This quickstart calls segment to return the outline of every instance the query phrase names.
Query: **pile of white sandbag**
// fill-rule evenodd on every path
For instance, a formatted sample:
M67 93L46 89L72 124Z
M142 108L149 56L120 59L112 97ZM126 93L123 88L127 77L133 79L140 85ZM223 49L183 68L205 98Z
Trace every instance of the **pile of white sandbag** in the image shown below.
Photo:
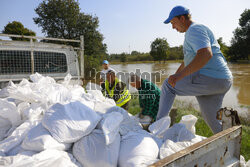
M7 87L0 90L0 166L33 167L55 166L62 167L76 166L93 167L99 166L106 167L113 167L120 166L122 167L147 166L161 159L204 139L204 137L195 135L194 125L196 121L195 117L190 115L183 117L182 123L176 124L169 128L170 124L170 117L165 117L152 124L149 128L150 133L144 130L136 118L123 109L116 106L114 101L104 97L100 90L91 90L92 85L88 84L85 92L84 88L78 85L69 85L71 77L69 74L61 84L55 82L53 78L43 76L37 73L30 76L31 82L25 79L18 84L9 83Z

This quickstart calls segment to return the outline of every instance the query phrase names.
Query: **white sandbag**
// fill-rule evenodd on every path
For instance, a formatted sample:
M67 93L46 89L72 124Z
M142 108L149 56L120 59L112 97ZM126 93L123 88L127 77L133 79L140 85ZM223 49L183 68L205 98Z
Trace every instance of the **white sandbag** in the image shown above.
M87 96L87 98L94 102L94 111L95 111L101 114L105 114L109 108L116 106L116 104L114 100L109 98L107 98L102 94L100 85L98 85L94 83L88 82L88 83L86 87L87 92L88 92L86 96Z
M195 138L192 139L191 142L196 143L201 141L207 138L207 137L202 136L198 135L195 135Z
M10 102L14 103L17 107L20 103L24 102L23 101L16 99L8 97L5 99L9 102Z
M45 77L37 73L30 76L30 77L33 82L30 87L33 92L33 93L39 95L42 99L39 101L42 103L54 104L57 103L65 103L69 102L72 98L72 96L70 92L64 85L56 83L54 79L50 77Z
M246 167L250 167L250 161L249 159L246 163Z
M58 84L53 84L51 88L50 86L49 92L47 92L48 98L48 100L50 104L61 103L65 103L69 102L72 98L72 96L70 92L67 88L62 85ZM46 89L45 86L44 88Z
M100 98L97 97L89 93L86 93L82 95L80 99L77 100L79 101L86 105L93 110L95 109L95 103L96 101L100 101ZM102 99L104 99L103 97Z
M163 138L163 137L165 133L169 127L170 126L171 120L169 116L168 116L161 118L162 119L156 121L149 126L148 129L153 135L159 138Z
M69 72L64 78L63 82L61 84L65 86L66 87L68 87L70 83L72 77Z
M70 101L79 101L93 110L94 110L95 104L96 99L90 94L86 93L83 87L78 85L75 85L70 88L69 88L72 95L72 100Z
M16 126L20 124L21 122L21 118L19 113L18 113L16 105L12 102L10 102L5 99L0 99L0 116L5 119L9 120L11 122L12 126Z
M69 89L72 95L72 99L78 99L80 97L85 95L86 93L83 87L79 85L75 85L70 88Z
M5 156L16 156L17 154L22 155L27 155L31 156L38 153L37 151L32 151L26 150L21 147L21 143L20 145L18 145L10 150L10 151L7 152Z
M35 74L30 75L30 78L33 83L49 84L52 84L57 82L52 78L48 76L45 77L40 74L36 72Z
M4 139L6 134L8 131L12 126L11 122L7 119L4 118L0 116L0 141Z
M26 119L23 113L24 113L25 110L30 107L30 103L28 102L21 102L21 103L17 105L17 110L21 117L22 122L23 121L26 120Z
M153 139L144 131L138 132L134 132L130 131L124 136L122 136L118 165L120 167L142 167L147 166L151 164L157 160L159 149L157 145Z
M34 151L23 150L18 153L19 155L32 156L36 154L38 154L38 152Z
M94 90L90 89L92 90L87 89L87 88L86 86L87 94L89 94L90 97L95 100L99 100L104 101L106 97L104 96L103 95L101 91L99 90Z
M0 99L0 141L6 137L7 137L8 132L17 126L21 124L21 117L17 109L16 105L12 102L8 101L8 99Z
M94 111L99 113L100 114L105 114L108 110L110 108L116 106L116 104L114 100L109 98L104 98L106 99L98 99L94 101Z
M68 84L68 88L70 92L72 97L71 101L79 101L93 110L94 110L94 101L95 101L91 95L86 93L83 87L79 85L77 85L69 86Z
M27 79L23 79L18 85L15 85L15 84L11 82L11 84L7 87L6 88L9 94L9 97L20 100L20 101L33 102L43 101L43 97L40 95L34 92L33 91L31 88L32 83L30 83Z
M180 119L180 123L181 123L185 124L186 128L191 132L194 134L195 134L195 124L197 121L197 117L194 117L196 116L189 114L191 115L186 115L182 116L181 121Z
M246 167L246 162L244 156L240 155L240 167Z
M142 127L138 120L139 119L137 119L133 116L129 115L129 113L127 111L120 107L116 106L112 107L107 110L107 113L118 112L122 114L123 116L123 120L120 125L119 132L122 135L126 135L128 132L133 131L135 132L143 130L142 129Z
M90 91L97 91L95 90L101 91L101 86L91 82L88 82L86 86L86 90L89 92ZM100 93L98 92L97 92L98 94Z
M76 102L72 102L67 104L60 104L58 103L54 105L46 112L45 113L42 122L43 125L51 134L58 142L65 143L71 143L75 142L84 136L89 134L96 126L100 120L101 118L99 115L85 105L77 101Z
M161 159L162 159L170 155L186 148L192 145L205 139L206 139L206 137L198 136L200 135L195 135L195 137L193 139L180 142L174 142L171 140L167 139L162 145L160 149L160 154L159 152L160 158Z
M194 137L195 139L195 135L191 132L188 130L187 130L185 125L181 123L176 123L178 124L175 124L166 131L163 138L163 141L166 141L168 139L174 141L172 142L187 141L191 141Z
M42 99L37 102L52 104L59 103L65 103L69 102L72 98L72 96L70 92L67 88L60 84L54 83L47 83L40 82L36 83L33 83L31 87L34 94L39 95L41 98Z
M163 139L161 138L159 138L154 135L150 133L147 133L151 136L152 139L155 139L153 140L157 143L159 150L160 148L161 147L163 143Z
M6 153L6 156L14 156L21 152L26 151L20 146L22 145L17 145L17 146L13 148Z
M176 142L176 143L171 140L169 140L167 139L162 145L160 149L160 159L162 159L181 150L185 148L186 147L184 147Z
M76 101L78 101L90 108L92 110L94 110L95 104L95 102L82 97L77 98L79 99L72 99L71 102Z
M47 109L47 108L46 104L38 103L31 103L30 106L20 111L21 113L22 119L25 120L32 120L41 119L43 115ZM24 107L23 105L22 107Z
M8 167L25 167L23 166L25 165L20 164L22 163L30 161L31 157L32 156L26 155L17 155L15 156L3 156L1 157L0 155L0 166L3 167L1 166ZM26 167L27 167L29 166L25 166Z
M0 152L6 153L21 143L29 131L29 130L35 126L41 121L37 120L34 120L36 121L27 121L22 124L15 129L10 136L9 136L0 142Z
M66 150L68 150L72 144L60 143L51 136L48 130L43 127L41 123L39 124L30 130L21 145L23 149L28 150L35 151L39 152L44 150L47 149Z
M101 128L103 132L105 137L105 141L106 145L112 144L115 139L117 135L118 133L119 135L119 129L120 125L123 120L123 115L117 112L113 112L111 113L110 113L103 115L103 119L100 122L97 127L100 126L100 130Z
M76 161L72 155L66 152L57 150L51 150L49 149L33 155L32 156L23 154L19 154L15 156L4 157L0 157L0 166L11 167L80 167L80 164Z
M0 90L0 98L7 98L9 96L9 92L8 92L6 87L11 84L10 83L10 81L7 86L1 89Z
M73 154L76 159L85 167L116 167L118 159L120 146L120 136L121 135L117 134L114 141L110 145L106 145L104 135L102 131L98 129L95 129L92 133L84 137L74 144L73 149Z
M0 160L1 158L2 157L7 156L2 152L0 150ZM1 164L1 163L0 162L0 164Z

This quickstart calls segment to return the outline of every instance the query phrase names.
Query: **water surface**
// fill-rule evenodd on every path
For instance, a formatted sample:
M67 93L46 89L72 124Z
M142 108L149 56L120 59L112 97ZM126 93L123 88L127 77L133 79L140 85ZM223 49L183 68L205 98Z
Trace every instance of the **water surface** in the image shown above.
M230 64L228 65L233 75L233 84L231 88L226 95L223 102L223 107L230 107L243 111L248 111L245 113L249 113L250 110L249 107L241 107L244 106L250 106L250 64ZM157 79L153 81L160 87L165 79L176 71L180 64L181 63L168 63L164 64L156 63L147 63L143 64L125 64L111 65L111 67L115 69L118 72L125 72L129 73L134 72L139 69L142 74L144 74L144 78L149 73L154 75L151 75L151 80L155 78ZM187 102L191 102L194 105L199 105L194 97L190 97L186 96L184 97L177 97L178 99L183 100ZM134 89L130 87L131 91L135 91Z

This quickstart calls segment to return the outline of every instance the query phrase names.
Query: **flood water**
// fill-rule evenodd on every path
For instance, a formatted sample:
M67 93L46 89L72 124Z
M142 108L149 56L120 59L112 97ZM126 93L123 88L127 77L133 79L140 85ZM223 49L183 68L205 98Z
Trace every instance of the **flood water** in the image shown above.
M229 67L232 72L233 76L233 84L231 88L226 95L223 102L223 107L231 107L235 109L243 111L247 111L246 113L249 117L250 111L250 64L228 64ZM165 79L176 71L180 64L181 63L168 63L164 64L154 63L148 63L144 64L125 64L111 65L111 67L115 69L118 72L123 72L127 73L136 72L136 68L142 75L142 77L144 77L149 80L149 79L154 82L160 87ZM191 102L194 106L198 107L198 104L195 98L186 96L184 97L178 97L176 98L187 102ZM130 87L130 90L134 91L134 89ZM148 78L148 74L150 74L150 78Z

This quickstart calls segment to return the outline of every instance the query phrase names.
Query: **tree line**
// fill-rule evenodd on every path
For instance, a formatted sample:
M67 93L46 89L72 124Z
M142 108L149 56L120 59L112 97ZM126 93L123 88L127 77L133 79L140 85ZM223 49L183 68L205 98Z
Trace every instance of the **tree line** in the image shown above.
M133 51L130 53L126 53L124 52L120 54L109 54L108 57L109 60L117 62L126 62L145 61L164 61L164 62L168 60L179 60L183 59L183 47L182 45L175 47L169 47L164 38L162 39L158 38L154 41L159 42L163 44L167 44L166 46L162 45L161 44L158 48L158 44L157 47L153 41L151 45L151 46L155 47L151 49L151 52L147 53L137 51Z
M127 62L128 61L162 61L183 59L183 46L170 47L166 38L157 38L150 44L150 52L146 53L141 53L137 51L132 51L131 53L111 54L107 54L107 45L103 42L104 36L98 31L99 25L99 21L98 17L87 14L80 11L79 2L76 0L44 0L34 9L37 15L38 16L33 18L34 23L41 27L42 31L45 35L47 37L70 39L80 39L80 35L84 35L85 65L85 77L93 69L99 70L99 68L103 59L107 59L113 61ZM227 60L233 62L241 60L249 61L250 57L250 9L245 9L239 20L239 27L236 28L233 33L234 35L231 41L231 45L227 46L220 37L218 40L222 51ZM24 27L22 23L17 21L12 22L7 24L2 31L3 33L10 34L24 35L31 36L36 36L35 32ZM41 41L44 42L62 43L76 47L76 43L49 41ZM12 40L28 40L23 38L14 38L13 36Z

